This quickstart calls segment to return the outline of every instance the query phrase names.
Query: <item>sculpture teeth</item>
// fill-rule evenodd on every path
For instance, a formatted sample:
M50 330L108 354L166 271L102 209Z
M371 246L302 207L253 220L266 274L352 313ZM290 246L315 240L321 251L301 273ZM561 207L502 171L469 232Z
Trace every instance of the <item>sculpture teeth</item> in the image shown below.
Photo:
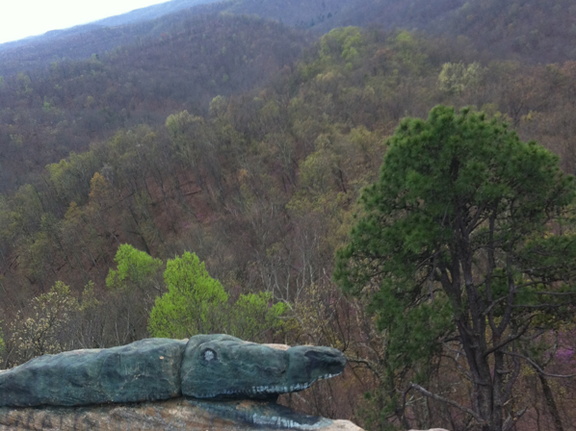
M270 416L254 414L251 418L253 424L260 426L278 428L285 428L297 430L309 431L319 429L330 423L325 419L321 419L314 424L302 423L289 418L278 416Z
M320 377L318 378L321 379L328 379L334 377L335 377L341 374L343 372L338 372L340 373L327 374Z
M261 393L265 394L266 393L283 393L302 390L306 389L310 386L312 382L308 383L298 383L293 385L287 386L280 385L262 386L256 386L251 388L248 392L255 394Z
M336 373L334 374L328 374L320 376L318 378L305 383L297 383L289 386L287 385L254 386L249 390L245 392L253 394L281 393L285 393L295 391L300 391L308 388L317 380L322 379L326 379L334 377L342 373ZM233 394L233 391L228 392Z
M316 380L332 378L341 374L341 373L331 373L323 375L304 383L298 383L291 385L264 385L254 386L248 389L242 390L236 390L232 389L224 390L220 392L212 394L203 394L202 398L212 398L223 395L236 396L243 394L247 394L251 395L258 394L278 394L304 390L310 387Z

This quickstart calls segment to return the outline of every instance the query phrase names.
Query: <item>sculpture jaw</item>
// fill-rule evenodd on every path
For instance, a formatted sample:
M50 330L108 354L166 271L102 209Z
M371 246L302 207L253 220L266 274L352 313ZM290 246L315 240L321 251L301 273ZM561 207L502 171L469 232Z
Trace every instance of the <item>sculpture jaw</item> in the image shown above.
M332 377L341 373L346 363L344 355L339 351L330 347L300 346L291 347L280 345L264 345L246 342L237 338L225 335L193 336L187 345L181 371L182 392L185 396L207 399L243 398L260 399L275 399L279 394L304 390L318 380Z

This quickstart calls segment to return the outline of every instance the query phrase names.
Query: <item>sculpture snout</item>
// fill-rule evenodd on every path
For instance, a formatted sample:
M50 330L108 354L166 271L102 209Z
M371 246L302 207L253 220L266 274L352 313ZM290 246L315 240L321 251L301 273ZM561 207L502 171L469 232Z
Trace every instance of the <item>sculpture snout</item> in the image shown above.
M304 346L296 346L291 348L287 352L289 355L289 371L288 375L291 380L299 383L295 386L300 390L308 387L317 380L333 377L342 373L346 364L346 359L343 353L336 349L328 347Z
M313 370L321 371L322 377L331 377L339 374L343 371L347 361L343 353L336 349L326 347L308 351L303 355L309 360L309 367Z

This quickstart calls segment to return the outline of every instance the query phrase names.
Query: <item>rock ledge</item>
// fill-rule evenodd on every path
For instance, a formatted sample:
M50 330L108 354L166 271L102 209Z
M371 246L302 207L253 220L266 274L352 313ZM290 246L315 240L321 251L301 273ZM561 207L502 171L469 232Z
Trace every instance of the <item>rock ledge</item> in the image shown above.
M110 404L98 406L74 407L0 408L0 431L10 430L43 431L68 431L157 430L178 431L182 430L203 431L242 431L255 430L266 431L287 429L308 431L363 431L350 421L329 419L299 414L283 406L273 403L248 400L210 402L181 398L177 398L165 401L123 404Z

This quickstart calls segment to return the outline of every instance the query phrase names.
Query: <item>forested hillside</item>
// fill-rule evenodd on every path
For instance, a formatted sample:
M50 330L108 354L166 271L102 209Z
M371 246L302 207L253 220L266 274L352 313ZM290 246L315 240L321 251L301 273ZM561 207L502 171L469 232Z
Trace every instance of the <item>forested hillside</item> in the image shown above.
M218 12L222 7L219 3L213 6L209 3L217 3L217 0L173 0L165 3L136 10L125 14L70 28L50 31L45 34L7 43L0 44L0 74L2 75L47 68L54 61L87 59L94 54L101 54L127 45L131 45L146 39L151 41L170 29L171 24L179 18L186 20L195 15Z
M377 180L387 140L405 116L425 118L432 107L442 104L482 111L490 118L506 121L525 140L534 140L558 155L563 172L576 173L575 126L576 63L568 43L576 37L569 21L573 6L541 8L538 1L495 2L491 1L449 1L432 3L365 0L344 16L342 4L325 0L324 8L335 12L301 31L295 18L287 24L235 13L253 13L256 3L267 6L257 10L273 14L276 2L225 1L226 12L168 16L161 32L82 60L56 60L46 68L23 69L0 78L0 352L4 367L11 366L35 355L73 348L117 345L151 335L180 336L196 331L223 331L260 341L325 344L343 349L352 362L343 379L328 382L301 396L282 400L311 413L351 419L368 429L385 430L389 424L416 427L444 426L453 429L478 429L462 411L419 397L402 400L385 390L392 384L384 378L386 334L378 330L365 298L346 297L333 280L334 254L347 240L362 189ZM523 367L515 401L526 412L518 421L517 430L557 429L558 416L569 426L575 419L572 409L576 393L573 380L557 379L545 391L535 370ZM537 366L555 375L574 374L572 325L557 328L547 362ZM535 21L546 26L532 44L519 39ZM430 378L438 386L457 371L437 369ZM320 33L327 20L357 24ZM370 25L374 20L388 23L384 29ZM401 403L391 410L390 397Z
M0 174L0 191L7 191L29 180L29 175L38 173L47 163L57 161L72 151L81 152L88 148L89 143L110 137L116 130L144 123L156 126L163 123L169 113L186 108L193 113L206 113L209 101L215 96L241 93L263 83L274 73L295 61L306 44L306 37L276 23L255 18L218 15L194 15L187 19L179 19L172 22L171 32L100 55L95 54L87 60L77 61L64 60L51 62L49 70L35 69L4 77L0 83L0 98L3 102L0 112L0 135L3 143L0 164L3 168Z
M442 35L460 43L464 40L487 58L514 59L536 63L575 60L576 53L573 48L576 35L573 24L576 9L570 0L560 0L551 5L544 0L513 0L504 2L496 0L437 0L433 2L424 0L257 0L172 0L162 4L138 10L131 13L68 29L50 32L43 36L0 45L0 75L12 74L27 70L46 67L55 61L83 59L128 45L147 43L164 34L170 34L180 21L203 14L220 13L255 16L276 21L291 27L312 32L317 35L328 32L332 28L352 25L378 28L384 30L402 29Z
M573 25L576 14L575 4L568 0L555 1L553 5L543 0L512 0L508 1L490 0L437 0L432 2L424 0L369 0L359 1L337 17L330 25L371 25L386 29L395 28L403 28L412 31L416 30L449 37L455 42L459 39L464 39L482 53L492 58L525 60L533 64L576 59L571 41L576 37L576 31Z

